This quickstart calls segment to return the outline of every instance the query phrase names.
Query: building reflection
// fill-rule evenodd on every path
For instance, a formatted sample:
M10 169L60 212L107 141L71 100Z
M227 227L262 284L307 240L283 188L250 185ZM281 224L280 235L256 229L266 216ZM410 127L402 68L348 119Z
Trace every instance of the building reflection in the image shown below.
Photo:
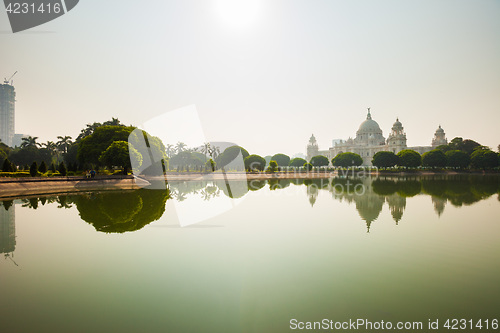
M4 201L0 207L0 254L3 254L6 259L13 260L16 244L15 223L15 206L12 201Z

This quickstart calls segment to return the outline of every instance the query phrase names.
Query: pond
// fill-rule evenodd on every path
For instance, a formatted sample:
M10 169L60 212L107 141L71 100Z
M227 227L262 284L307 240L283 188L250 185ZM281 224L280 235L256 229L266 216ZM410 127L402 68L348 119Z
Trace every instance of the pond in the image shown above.
M500 178L495 176L431 176L398 178L392 177L342 178L310 180L277 180L244 182L198 181L170 183L167 189L148 189L25 198L3 201L0 210L0 331L7 332L289 332L327 319L333 325L324 331L334 330L334 324L359 320L392 323L394 332L398 322L422 323L424 329L437 320L441 332L447 319L472 320L465 332L483 331L500 317L500 218ZM480 319L484 329L474 327ZM365 325L358 331L370 331Z

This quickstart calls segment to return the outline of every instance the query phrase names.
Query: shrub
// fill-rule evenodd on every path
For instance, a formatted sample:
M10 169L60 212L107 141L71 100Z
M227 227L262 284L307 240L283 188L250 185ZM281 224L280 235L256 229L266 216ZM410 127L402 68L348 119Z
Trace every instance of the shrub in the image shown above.
M341 167L345 167L360 166L363 162L363 161L360 155L351 152L347 152L345 153L341 153L332 159L332 165Z
M37 161L33 162L30 168L30 172L29 170L31 176L33 177L37 176L38 172L38 167L36 162Z
M278 163L274 160L272 160L269 162L269 166L266 171L268 172L272 172L273 173L277 171L278 171Z
M315 167L327 166L329 165L329 161L328 158L322 155L318 155L311 158L310 163Z
M42 161L39 167L38 166L38 171L43 174L47 172L47 166L45 162L46 161Z
M373 165L380 168L392 167L398 164L399 163L399 159L397 155L396 156L393 152L387 151L381 151L376 153L373 157L372 162Z
M405 167L417 167L421 165L422 163L422 156L417 152L413 150L407 149L403 150L401 150L397 155L399 160L398 165Z
M266 162L264 158L258 155L254 154L248 156L244 159L245 169L249 171L255 171L255 170L259 171L263 171L266 165Z
M445 154L447 158L447 166L456 168L460 168L462 169L468 167L468 166L470 162L470 157L466 152L458 150L450 150L445 153Z
M294 158L289 162L289 166L296 167L301 167L308 162L304 159L302 158Z
M314 166L310 163L306 162L303 166L307 171L311 171L313 167Z
M290 157L284 154L280 153L279 153L272 156L271 160L274 160L277 164L277 165L281 167L284 166L288 166L290 162Z
M59 165L58 169L59 173L63 176L66 176L67 174L67 170L65 165L64 162L61 162Z
M447 159L445 153L441 150L436 149L425 153L422 156L422 164L427 167L445 167L447 164Z

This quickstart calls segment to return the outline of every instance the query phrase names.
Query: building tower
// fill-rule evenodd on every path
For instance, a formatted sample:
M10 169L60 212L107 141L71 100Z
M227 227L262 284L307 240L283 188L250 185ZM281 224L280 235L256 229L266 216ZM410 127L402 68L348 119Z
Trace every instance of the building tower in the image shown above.
M15 131L15 97L16 95L14 87L6 80L4 84L0 84L0 140L8 146L12 146L12 141L14 137Z
M432 140L432 148L435 148L441 145L447 145L448 143L447 139L446 138L444 130L442 129L440 125L439 126L434 135L434 137Z
M401 122L400 123L398 118L397 118L395 123L393 124L391 133L389 135L387 141L387 143L389 147L389 151L396 153L400 152L402 150L407 148L407 141L405 132Z
M307 146L307 159L309 162L311 158L317 155L319 150L317 142L313 134L312 134L309 140L309 144Z

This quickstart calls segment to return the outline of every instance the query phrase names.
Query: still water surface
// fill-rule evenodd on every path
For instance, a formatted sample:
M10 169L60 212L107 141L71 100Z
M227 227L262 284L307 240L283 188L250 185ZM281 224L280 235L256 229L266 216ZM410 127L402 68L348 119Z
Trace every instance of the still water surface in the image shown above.
M457 176L424 178L379 178L260 182L232 184L230 189L218 182L186 182L169 184L171 191L151 190L88 193L3 201L0 210L0 332L290 332L290 320L319 321L325 318L337 321L362 318L374 321L422 321L425 328L429 319L461 318L478 320L500 318L500 181L498 177L474 177Z

